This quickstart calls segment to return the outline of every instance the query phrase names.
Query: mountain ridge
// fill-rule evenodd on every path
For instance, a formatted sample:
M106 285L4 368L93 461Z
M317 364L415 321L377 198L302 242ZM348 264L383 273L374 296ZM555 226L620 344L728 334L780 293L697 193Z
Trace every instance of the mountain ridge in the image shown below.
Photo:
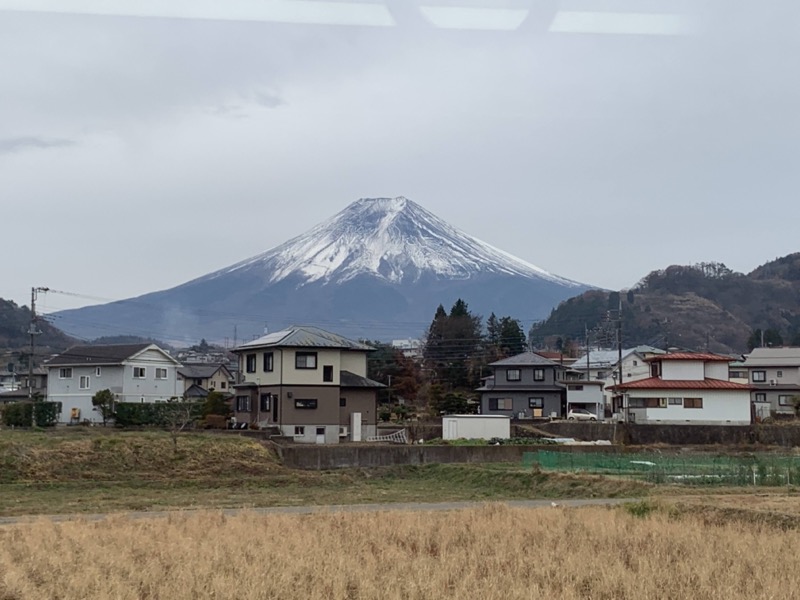
M590 287L558 276L465 233L405 197L360 199L308 231L262 253L174 287L127 300L55 313L54 317L61 328L80 337L115 334L153 335L174 342L194 342L202 337L218 341L238 335L240 340L262 332L264 326L274 329L300 322L323 326L346 335L387 339L422 335L438 303L452 304L458 297L467 298L476 313L498 312L532 319L544 317L557 303Z
M773 330L788 343L800 343L800 253L794 253L768 262L746 274L733 271L721 263L699 263L695 265L675 265L649 273L633 288L619 292L588 291L562 302L543 323L531 327L530 336L535 343L546 345L558 338L584 339L585 328L601 333L610 316L616 318L615 311L622 299L623 331L623 345L647 344L737 353L746 352L754 330Z

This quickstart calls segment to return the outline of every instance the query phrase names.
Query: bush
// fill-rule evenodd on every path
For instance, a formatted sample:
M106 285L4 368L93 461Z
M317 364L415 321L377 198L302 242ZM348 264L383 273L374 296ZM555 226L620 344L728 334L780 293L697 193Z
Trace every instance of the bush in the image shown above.
M153 426L162 427L171 426L173 419L173 415L176 409L176 403L169 402L149 403L141 403L119 402L116 406L116 425L120 427L138 427ZM198 418L202 411L202 403L191 403L191 408Z
M5 426L10 427L30 427L34 425L38 427L52 427L57 423L59 414L61 413L62 406L60 402L47 402L41 401L35 402L26 401L8 404L2 409L2 421Z

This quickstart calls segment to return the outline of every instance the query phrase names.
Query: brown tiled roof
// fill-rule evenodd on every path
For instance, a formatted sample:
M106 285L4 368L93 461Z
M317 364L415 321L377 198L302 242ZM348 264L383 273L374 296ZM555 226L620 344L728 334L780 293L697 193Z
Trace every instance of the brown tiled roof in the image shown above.
M732 362L737 359L730 357L706 352L702 353L684 352L673 352L648 358L647 360L652 361L685 360L696 360L708 362L713 361L728 362Z
M651 378L625 383L621 385L614 386L610 389L619 390L627 390L646 389L650 390L665 389L682 389L737 390L748 391L753 388L749 385L723 380L708 378L701 380L665 380L658 377L651 377Z

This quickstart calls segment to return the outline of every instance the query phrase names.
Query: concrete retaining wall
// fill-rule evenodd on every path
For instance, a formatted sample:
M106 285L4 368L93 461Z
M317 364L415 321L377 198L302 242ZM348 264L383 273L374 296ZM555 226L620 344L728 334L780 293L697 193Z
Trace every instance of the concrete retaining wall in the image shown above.
M329 469L362 467L366 468L405 465L416 465L450 463L521 463L524 452L535 452L539 450L553 450L557 447L552 445L510 446L442 446L408 445L398 446L343 444L336 446L286 446L279 450L285 466L298 469ZM619 451L619 449L608 446L576 446L572 447L558 447L558 451L577 452L587 452Z
M680 445L703 445L710 444L733 445L753 444L772 445L787 447L800 446L800 425L761 425L739 426L707 425L691 425L623 424L554 422L550 423L537 424L538 429L560 437L570 437L580 440L609 440L618 444L641 445L659 444Z

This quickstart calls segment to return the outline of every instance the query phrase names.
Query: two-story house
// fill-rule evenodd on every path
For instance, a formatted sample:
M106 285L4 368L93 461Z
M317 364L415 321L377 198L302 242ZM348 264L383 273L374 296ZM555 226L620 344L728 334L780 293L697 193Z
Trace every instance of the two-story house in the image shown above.
M567 411L567 391L562 382L565 369L563 365L547 359L536 353L527 352L490 363L493 373L477 391L481 393L481 413L487 415L495 414L524 419L565 416Z
M234 386L234 416L236 420L264 427L277 427L286 436L303 443L337 443L341 441L360 441L377 434L377 390L385 385L367 378L367 356L372 347L315 327L297 326L269 334L233 349L239 358L239 370L245 381Z
M152 343L116 345L90 345L74 346L49 360L44 365L48 371L48 400L62 403L60 422L103 422L100 414L93 410L92 398L99 390L110 389L118 402L161 402L183 395L183 388L178 384L177 373L180 364L165 351Z
M756 348L746 357L742 367L746 370L752 390L752 400L756 416L761 419L768 417L774 413L794 413L795 398L800 399L800 347L782 347L780 348Z
M612 389L617 382L620 369L619 350L592 350L579 358L570 366L571 370L581 372L585 381L603 381L603 393L605 405L616 412L619 406L613 406L614 395ZM639 346L622 350L622 371L623 381L631 381L643 379L650 377L650 367L648 359L666 352L650 346Z
M649 358L651 377L635 381L626 381L614 387L614 391L623 394L623 414L629 421L640 423L751 424L750 386L730 381L729 370L730 357L709 353L674 352Z
M206 397L209 391L216 391L227 395L231 393L234 379L232 374L224 363L185 363L178 370L178 379L183 387L183 393L185 397L199 398Z

